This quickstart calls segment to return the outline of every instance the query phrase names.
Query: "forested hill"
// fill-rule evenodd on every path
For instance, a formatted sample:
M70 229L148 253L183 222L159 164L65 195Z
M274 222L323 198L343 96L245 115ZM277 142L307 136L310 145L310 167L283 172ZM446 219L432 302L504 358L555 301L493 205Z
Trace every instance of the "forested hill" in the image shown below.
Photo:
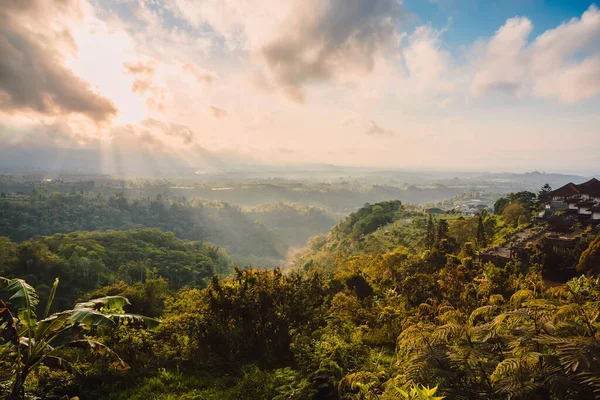
M427 219L424 213L412 211L405 208L400 201L388 201L374 204L367 204L341 221L326 235L320 235L313 238L308 247L296 260L296 265L306 269L319 267L328 270L332 270L339 264L344 264L351 256L381 254L399 247L409 248L414 252L423 248Z
M60 278L64 289L54 302L56 306L70 307L76 299L88 292L119 281L124 281L132 284L156 278L166 278L173 289L185 286L206 286L204 280L216 274L226 275L233 272L232 264L225 251L209 243L195 242L188 242L178 239L171 233L163 233L156 229L139 229L130 231L78 232L48 236L38 236L21 243L14 243L5 238L0 237L0 276L21 277L37 287L42 296L47 294L49 287L56 277Z
M209 241L226 248L231 255L243 259L252 256L259 260L279 260L286 256L287 245L264 226L252 220L238 208L225 203L177 200L147 199L139 199L131 200L119 195L108 196L102 195L90 197L82 193L60 194L43 194L34 193L29 195L5 195L0 198L0 236L7 236L16 241L23 241L37 235L50 235L75 231L112 230L123 230L141 228L158 228L166 232L172 232L180 239Z
M253 209L247 214L250 218L257 221L268 228L287 244L297 247L305 247L308 238L320 233L327 233L337 222L336 218L321 208L285 203L279 203L264 205Z
M68 348L40 348L40 352L72 362L82 373L76 375L44 365L32 371L25 384L27 392L40 396L118 400L177 399L276 400L461 399L540 399L563 400L596 398L600 388L600 321L598 314L600 299L600 237L597 230L573 222L566 248L533 233L537 229L552 230L550 225L531 226L536 203L527 204L521 196L507 196L505 211L495 216L484 212L470 218L445 213L437 218L410 210L397 201L369 204L347 217L327 234L316 238L292 270L236 268L230 276L201 281L207 286L177 288L215 270L229 267L223 254L209 245L183 242L156 230L78 233L33 239L21 244L0 242L0 263L12 266L0 274L24 277L37 286L44 299L55 274L62 277L57 296L67 309L66 299L93 289L81 299L109 303L105 296L124 295L132 300L131 312L160 317L161 325L152 332L136 324L115 323L84 331L85 336L113 350L102 358ZM522 253L501 263L480 262L478 252L523 231L530 231L539 239L528 244ZM15 318L18 329L11 330L11 324L0 324L0 343L12 351L0 352L0 380L15 381L14 362L29 353L13 351L21 341L1 341L27 331L26 319ZM558 282L544 280L544 270L564 265L571 274ZM106 358L117 353L130 367L118 368ZM2 298L16 315L28 317L14 308L19 296ZM34 321L36 333L48 323ZM79 310L66 310L63 319Z

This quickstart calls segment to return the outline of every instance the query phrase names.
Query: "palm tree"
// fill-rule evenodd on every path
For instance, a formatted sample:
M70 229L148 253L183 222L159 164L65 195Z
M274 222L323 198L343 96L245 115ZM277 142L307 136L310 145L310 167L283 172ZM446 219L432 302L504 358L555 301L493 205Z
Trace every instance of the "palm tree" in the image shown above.
M123 296L111 296L100 298L77 304L71 309L49 315L59 281L57 277L53 285L41 320L37 320L36 314L39 300L34 288L21 279L11 279L0 277L0 290L8 294L7 302L12 306L13 313L2 299L0 299L0 355L13 365L11 391L7 398L11 400L19 400L24 398L24 385L29 374L42 364L63 369L72 369L71 363L60 357L60 350L69 347L89 348L98 353L112 356L116 360L113 365L118 369L128 369L127 364L109 348L95 340L80 338L78 334L81 328L104 327L115 327L121 321L125 320L143 325L149 329L157 328L160 321L142 316L123 313L123 307L131 303Z

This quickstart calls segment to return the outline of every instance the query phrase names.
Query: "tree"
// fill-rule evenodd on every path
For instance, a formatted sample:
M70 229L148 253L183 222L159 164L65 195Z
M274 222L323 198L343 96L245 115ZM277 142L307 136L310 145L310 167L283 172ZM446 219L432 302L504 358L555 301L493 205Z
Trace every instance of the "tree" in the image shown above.
M495 202L494 207L494 213L498 215L502 214L505 208L509 205L510 201L506 198L502 197Z
M461 216L457 220L453 221L449 228L449 235L453 237L460 246L467 242L471 241L475 241L476 237L476 225L474 219L472 218L465 219L465 218Z
M513 202L504 209L502 215L506 223L511 226L517 227L520 221L519 220L522 215L526 217L528 212L523 205L519 202Z
M437 233L436 237L438 245L442 243L442 241L448 239L449 226L448 222L444 219L440 219L438 223L437 229Z
M528 210L531 211L535 206L536 201L537 197L535 193L528 191L520 191L522 192L512 193L508 196L510 203L518 202L524 207Z
M429 214L429 217L426 228L425 245L426 249L432 249L435 244L436 241L435 222L433 218L432 214Z
M577 271L582 272L590 272L594 274L600 273L600 235L593 240L585 251L581 255L579 261L577 265Z
M34 288L21 279L11 279L0 277L0 286L8 295L15 315L0 298L0 347L8 346L11 350L6 356L13 365L12 374L13 378L11 391L8 400L20 400L25 398L24 385L30 373L42 365L66 369L72 369L71 363L60 356L60 351L68 347L92 349L98 353L112 355L117 361L113 365L118 369L128 369L127 364L110 349L98 341L78 338L78 333L82 328L103 327L115 327L121 321L127 320L131 322L142 324L151 330L160 324L157 320L138 315L123 313L122 308L130 302L122 296L110 296L76 304L72 309L49 315L59 281L57 277L51 289L42 319L38 321L36 316L39 300Z
M515 193L511 193L507 196L499 199L495 202L494 207L494 214L501 214L504 212L505 208L512 204L516 203L520 203L526 210L531 211L535 208L536 202L537 197L535 193L527 191L523 191Z
M483 248L487 246L487 240L485 231L485 227L483 221L483 216L480 214L478 217L477 235L476 237L477 245L481 248Z
M550 195L552 191L552 187L548 184L550 183L545 183L541 188L537 195L538 199L538 203L541 204L548 202L550 199Z

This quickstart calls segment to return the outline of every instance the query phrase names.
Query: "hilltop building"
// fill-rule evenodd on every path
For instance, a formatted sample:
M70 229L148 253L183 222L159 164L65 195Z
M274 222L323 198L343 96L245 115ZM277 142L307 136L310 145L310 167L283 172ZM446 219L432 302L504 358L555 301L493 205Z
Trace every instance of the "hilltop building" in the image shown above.
M540 213L540 217L544 217L557 211L563 211L568 215L581 220L589 220L594 223L600 222L600 181L593 177L591 180L580 184L569 183L555 190L550 193L550 200L545 210Z

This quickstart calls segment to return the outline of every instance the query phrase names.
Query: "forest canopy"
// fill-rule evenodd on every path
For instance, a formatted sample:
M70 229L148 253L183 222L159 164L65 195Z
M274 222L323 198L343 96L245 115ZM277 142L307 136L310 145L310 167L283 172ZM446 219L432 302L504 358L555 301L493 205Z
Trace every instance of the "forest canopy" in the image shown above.
M600 350L600 283L597 273L598 233L590 228L573 225L567 247L558 247L553 237L542 234L549 226L510 221L505 209L498 215L482 210L473 218L454 213L430 215L394 200L365 206L343 219L326 234L315 236L290 269L241 268L232 264L225 250L205 241L187 241L156 229L59 233L15 242L8 238L0 238L0 276L24 278L36 287L41 298L52 294L51 281L59 275L64 292L57 292L52 311L71 310L75 303L93 299L128 298L122 311L156 318L161 324L153 331L134 324L121 324L109 329L94 326L84 334L117 354L129 368L123 369L79 350L61 349L56 355L68 361L78 372L50 364L31 369L24 386L26 392L42 396L117 399L398 399L472 398L477 399L533 398L564 399L594 398L600 391L600 365L596 355ZM253 215L285 236L300 214L319 215L319 211L279 205L253 210ZM526 232L532 237L526 248L496 264L480 259L481 252L510 244ZM0 380L15 382L9 368L4 368ZM287 221L270 220L270 213L290 215ZM15 307L10 298L4 297L9 311ZM0 365L9 365L6 357L0 353ZM532 204L528 216L536 211Z

